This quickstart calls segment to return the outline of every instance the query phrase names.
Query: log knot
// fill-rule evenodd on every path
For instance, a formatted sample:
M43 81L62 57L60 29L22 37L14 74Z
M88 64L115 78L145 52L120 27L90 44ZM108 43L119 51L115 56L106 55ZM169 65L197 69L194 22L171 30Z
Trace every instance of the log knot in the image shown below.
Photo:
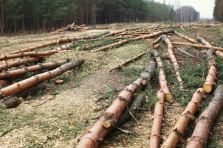
M173 132L177 133L179 141L182 143L183 143L183 133L181 132L176 128L175 128L171 130L173 131L171 132Z
M128 105L129 104L129 100L128 100L122 96L116 96L118 97L114 98L113 102L114 101L117 99L121 100L119 101L123 101Z
M194 116L188 111L185 112L181 114L188 118L192 120L194 119Z

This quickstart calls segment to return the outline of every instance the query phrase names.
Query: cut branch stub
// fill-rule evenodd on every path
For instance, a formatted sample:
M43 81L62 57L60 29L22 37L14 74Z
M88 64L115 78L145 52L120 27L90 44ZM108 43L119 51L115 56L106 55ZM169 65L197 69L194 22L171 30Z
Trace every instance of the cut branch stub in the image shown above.
M167 82L165 73L162 67L163 67L163 63L161 58L158 52L154 50L151 50L150 53L155 59L157 64L157 68L158 67L160 68L159 75L159 82L161 89L161 90L165 92L165 99L166 101L170 101L172 100L172 96L169 90L168 86L168 82Z
M51 71L46 72L36 75L24 80L17 83L11 85L2 89L1 88L0 95L0 100L8 96L12 95L28 88L34 85L39 83L56 77L69 70L81 65L84 62L80 59L78 59L74 61L63 65Z
M184 111L181 115L179 119L169 135L161 147L164 148L175 148L177 144L181 141L181 143L183 139L183 135L185 132L187 127L191 120L195 119L194 118L195 113L199 111L200 109L200 104L203 98L204 98L205 92L203 88L199 88L193 95L192 99L188 104Z
M152 77L155 71L156 65L154 62L152 62L141 75L138 79L121 91L119 94L113 101L109 108L103 113L102 114L98 120L90 130L81 137L78 141L79 142L77 146L77 148L90 148L94 147L96 148L99 146L100 142L102 142L105 137L116 125L116 123L119 118L123 112L131 102L133 96L135 92L141 85L143 80L147 79L148 81ZM108 122L106 121L110 121L111 125L107 129L103 124ZM150 68L155 68L153 69L148 69ZM144 77L144 76L148 76L149 77Z
M215 91L214 93L214 97L205 110L200 116L193 133L191 138L188 139L188 142L186 148L203 148L207 141L211 130L212 125L218 116L222 107L223 107L223 85L219 85Z

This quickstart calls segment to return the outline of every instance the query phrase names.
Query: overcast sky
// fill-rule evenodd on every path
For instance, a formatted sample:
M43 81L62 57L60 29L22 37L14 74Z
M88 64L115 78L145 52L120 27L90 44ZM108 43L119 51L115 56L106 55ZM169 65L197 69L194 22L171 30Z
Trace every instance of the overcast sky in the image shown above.
M193 6L196 10L200 12L200 17L203 18L213 18L214 1L215 0L178 0L180 1L180 5L183 6L188 5ZM174 2L177 0L165 0L167 5L168 4L174 5ZM154 0L154 1L163 3L163 0Z

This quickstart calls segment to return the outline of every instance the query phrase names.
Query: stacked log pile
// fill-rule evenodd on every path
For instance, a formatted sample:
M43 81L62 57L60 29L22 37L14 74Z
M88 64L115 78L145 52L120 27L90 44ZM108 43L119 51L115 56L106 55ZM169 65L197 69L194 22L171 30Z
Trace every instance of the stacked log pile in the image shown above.
M73 24L75 23L68 25L65 27L61 29L56 30L56 32L70 31L81 31L88 30L91 29L84 24L80 25L81 26L75 25Z

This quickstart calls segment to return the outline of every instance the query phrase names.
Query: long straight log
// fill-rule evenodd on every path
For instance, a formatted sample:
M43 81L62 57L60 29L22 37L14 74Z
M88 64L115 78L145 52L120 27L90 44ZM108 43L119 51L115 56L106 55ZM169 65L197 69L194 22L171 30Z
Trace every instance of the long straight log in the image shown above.
M15 67L22 65L26 63L31 63L36 62L42 59L42 57L28 57L30 58L26 58L18 60L11 62L10 62L0 65L0 71L5 70L10 68Z
M18 76L26 74L28 72L32 72L39 71L45 69L53 69L58 67L64 64L69 62L69 60L63 60L61 61L60 61L48 63L41 64L40 62L40 64L28 67L25 67L21 69L18 69L10 71L5 71L0 73L0 79L4 79L17 78Z
M0 61L3 60L5 60L17 58L21 58L30 56L31 57L40 57L47 56L57 53L61 52L60 51L54 50L49 50L51 51L39 52L27 52L15 54L8 55L4 55L0 56Z
M193 43L197 43L197 41L196 40L186 36L179 33L175 30L174 29L174 34L175 34L180 37L189 41Z
M223 52L220 51L216 51L216 55L221 56L219 57L223 58Z
M125 32L127 30L122 30L120 31L119 31L111 33L108 34L103 36L104 37L112 36Z
M107 31L96 35L92 35L79 37L75 37L61 38L51 42L46 42L48 43L41 44L31 47L26 48L12 52L9 54L14 54L21 53L34 50L40 48L42 48L48 46L55 45L59 43L64 43L70 41L70 42L73 41L81 40L86 39L90 39L97 38L101 36L109 33L109 31Z
M157 68L158 66L160 70L159 73L159 83L162 91L165 92L165 99L166 101L170 101L172 100L172 96L169 90L168 86L168 82L167 82L165 73L163 69L163 63L161 58L159 54L156 50L151 50L150 53L155 59L155 60L157 64Z
M39 83L56 77L69 70L81 65L84 62L80 59L78 59L74 61L63 65L53 70L36 75L24 80L17 83L11 85L2 89L1 88L0 95L0 100L8 96L12 95L28 88Z
M198 34L197 35L197 40L203 44L204 45L209 46L209 48L213 46L203 38Z
M99 47L103 44L100 43L98 43L91 45L87 45L83 47L76 47L76 50L86 50L90 48Z
M149 44L154 45L156 44L161 40L162 36L159 37L154 41Z
M184 89L183 84L182 78L180 77L179 66L179 65L172 49L173 49L173 46L169 39L166 35L162 35L162 40L167 44L168 48L168 54L174 66L174 69L176 73L176 78L180 85L180 89L184 90L182 89Z
M8 79L4 80L0 80L0 87L3 87L10 83L10 80Z
M68 50L73 47L74 47L74 44L78 43L76 42L74 43L70 43L65 45L61 45L63 46L53 48L52 50L56 50L61 51Z
M196 122L196 126L192 135L191 138L188 139L188 142L186 148L203 148L207 141L211 130L212 125L218 116L222 107L223 107L223 85L219 85L215 91L214 93L214 97L205 110L200 116L197 123Z
M203 88L199 88L193 95L192 100L190 101L185 109L181 115L179 119L174 127L171 131L167 138L162 145L161 148L175 148L178 143L183 140L183 136L185 132L188 125L194 118L195 113L199 111L200 109L200 104L203 98L204 98L205 92Z
M140 77L135 81L120 92L118 96L113 100L113 102L109 108L103 113L102 114L98 120L90 130L86 133L78 140L79 142L76 148L96 148L99 146L100 142L102 142L105 137L116 125L116 123L119 118L123 112L131 102L132 101L132 97L137 89L142 85L143 80L147 81L153 77L156 66L155 62L151 62L144 72L142 72Z
M196 44L187 43L181 42L172 42L172 44L179 45L183 45L190 46L198 48L203 48L208 49L211 47L209 46L202 45ZM223 51L223 48L220 47L216 47L212 46L211 48L218 51Z
M109 70L109 72L110 72L125 65L139 58L147 53L148 52L142 52L144 53L140 53L140 54L136 56L131 59L127 60L121 64Z

